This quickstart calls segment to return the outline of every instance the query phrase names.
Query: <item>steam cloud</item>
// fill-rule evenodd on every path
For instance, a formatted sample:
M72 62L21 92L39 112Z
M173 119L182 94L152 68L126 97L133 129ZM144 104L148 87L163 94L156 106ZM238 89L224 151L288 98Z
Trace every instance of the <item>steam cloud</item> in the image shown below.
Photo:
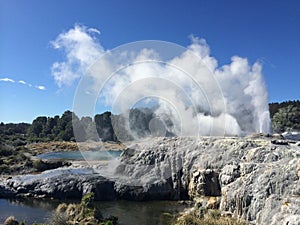
M63 62L57 62L52 65L52 73L55 80L59 86L72 84L75 80L85 75L89 81L83 89L86 95L94 95L114 113L123 113L131 107L142 101L146 102L155 99L157 106L154 112L170 132L179 135L243 135L255 132L270 132L270 119L268 105L268 95L262 75L262 66L258 61L251 66L247 59L236 56L232 56L230 65L219 66L217 60L210 56L210 49L205 40L191 36L191 44L178 55L166 60L154 49L146 47L137 51L120 50L117 55L112 54L113 51L105 50L94 35L98 35L100 31L75 24L75 27L66 32L59 35L52 43L55 49L63 49L67 59ZM104 55L108 56L101 59L97 61L99 57ZM85 71L93 64L88 74ZM167 124L168 119L172 121L171 125Z

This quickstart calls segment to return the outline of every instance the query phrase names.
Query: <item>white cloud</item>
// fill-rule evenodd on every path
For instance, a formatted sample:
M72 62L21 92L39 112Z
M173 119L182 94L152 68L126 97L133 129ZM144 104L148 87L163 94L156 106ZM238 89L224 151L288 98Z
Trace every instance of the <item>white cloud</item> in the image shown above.
M37 89L42 90L46 90L46 87L44 86L36 86Z
M16 82L12 79L8 78L0 78L0 81L5 82L9 82L14 83Z
M23 80L19 80L18 83L26 85L27 83L24 81Z
M104 53L104 49L93 35L93 33L100 34L100 31L94 28L88 28L84 26L76 25L73 28L66 32L59 34L57 38L53 41L51 43L54 48L62 50L64 52L66 59L62 62L56 62L51 66L52 74L55 80L59 87L63 85L70 85L77 79L85 73L89 66L95 62L100 56L100 55Z
M20 84L25 85L29 87L33 87L33 85L23 80L19 80L17 83ZM5 82L7 82L16 83L15 80L14 80L10 78L0 78L0 81ZM38 85L34 86L34 87L40 90L46 90L46 87L42 85Z
M101 34L101 32L97 29L93 28L90 28L89 27L88 32L92 33Z

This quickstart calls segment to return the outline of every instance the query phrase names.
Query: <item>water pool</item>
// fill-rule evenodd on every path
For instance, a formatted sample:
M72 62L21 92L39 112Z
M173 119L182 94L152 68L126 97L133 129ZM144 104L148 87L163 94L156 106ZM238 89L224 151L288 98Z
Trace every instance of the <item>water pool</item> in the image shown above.
M78 151L58 152L50 152L38 155L37 156L38 158L48 160L101 160L105 161L110 160L116 158L120 156L122 152L121 150L116 151L114 150L109 150L107 151Z
M174 201L157 201L141 202L125 201L119 200L121 201L99 202L95 202L95 206L100 209L102 215L106 217L110 215L118 216L120 224L125 225L166 225L167 218L163 215L168 214L174 214L184 210L187 206ZM61 201L42 199L9 200L5 199L0 199L0 224L3 224L4 221L8 216L13 215L20 221L24 221L28 224L37 223L42 223L47 222L52 213Z

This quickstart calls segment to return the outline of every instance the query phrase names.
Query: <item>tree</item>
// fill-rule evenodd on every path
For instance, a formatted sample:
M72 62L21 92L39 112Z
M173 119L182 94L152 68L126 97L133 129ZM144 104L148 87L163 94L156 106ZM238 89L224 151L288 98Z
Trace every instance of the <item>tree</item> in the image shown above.
M274 131L279 132L283 132L289 130L296 130L300 131L300 106L296 105L288 105L288 106L281 108L275 113L272 119L272 124Z
M114 138L114 132L111 121L111 112L106 112L104 113L95 115L94 120L96 125L96 129L98 133L98 134L102 141L115 141Z
M99 139L98 132L97 134L96 126L91 117L86 116L81 118L81 122L82 126L85 131L85 139L88 140L98 141Z
M34 120L33 121L31 126L29 130L29 132L30 136L41 137L39 138L43 137L43 130L46 125L47 121L47 117L43 116L39 116L41 117L38 117Z
M153 118L153 114L150 110L146 109L142 109L134 108L135 109L131 109L129 115L129 124L131 132L133 132L136 136L141 137L143 137L150 133L149 127L149 123L152 118Z

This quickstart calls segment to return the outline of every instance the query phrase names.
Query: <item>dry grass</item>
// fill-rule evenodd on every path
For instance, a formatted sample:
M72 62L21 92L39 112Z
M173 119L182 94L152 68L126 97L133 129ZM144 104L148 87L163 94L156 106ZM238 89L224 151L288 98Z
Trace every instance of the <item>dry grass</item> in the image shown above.
M16 217L11 216L9 217L5 220L4 225L20 225L20 223L14 218Z
M27 144L26 147L32 152L36 152L34 153L38 154L51 151L60 151L64 150L73 151L78 150L78 147L76 143L74 142L69 142L55 141L52 141L48 142L42 142Z
M122 150L126 148L125 144L120 143L106 142L92 142L94 141L81 142L75 143L77 142L53 141L48 141L50 142L45 142L31 143L26 145L26 146L32 153L39 154L47 152L60 151L75 151L79 150L79 148L84 151L91 150Z
M197 216L195 211L190 213L186 215L184 215L177 219L177 221L173 224L176 225L247 225L249 224L244 221L233 218L221 216L221 215L220 211L216 210L208 210L208 212L201 218Z

